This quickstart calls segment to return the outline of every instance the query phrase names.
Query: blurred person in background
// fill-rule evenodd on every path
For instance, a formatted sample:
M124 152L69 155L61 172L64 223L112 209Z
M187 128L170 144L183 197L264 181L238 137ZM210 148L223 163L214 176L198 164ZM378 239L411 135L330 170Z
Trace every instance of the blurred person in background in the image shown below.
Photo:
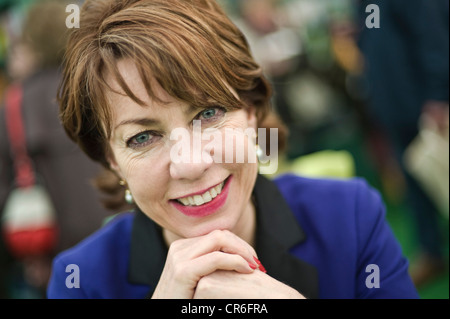
M49 192L55 208L58 230L58 241L52 255L17 260L12 253L2 271L3 283L2 292L7 294L1 297L12 298L45 297L45 291L50 271L50 262L55 254L77 243L102 225L102 221L111 214L100 204L97 191L91 184L91 178L98 174L98 166L88 159L70 140L65 133L60 123L56 98L59 82L61 78L59 69L63 56L67 35L65 1L35 1L37 2L28 9L20 37L12 42L9 48L7 68L12 84L21 84L23 92L22 112L25 128L27 148L37 173L43 180ZM14 171L6 127L5 108L1 107L0 115L0 212L3 208L7 197L14 184Z
M440 227L438 209L419 183L405 168L403 156L408 146L418 134L419 120L423 114L427 114L440 128L448 130L449 66L449 2L445 0L413 0L409 1L397 0L379 0L375 2L379 7L380 19L379 28L369 28L365 25L367 16L366 7L371 1L358 1L359 11L359 30L358 41L365 60L365 75L369 90L369 101L367 105L375 123L381 127L392 145L397 160L403 170L407 186L406 202L410 207L417 229L417 236L421 251L410 269L416 286L420 286L441 274L447 268L445 259L443 231Z

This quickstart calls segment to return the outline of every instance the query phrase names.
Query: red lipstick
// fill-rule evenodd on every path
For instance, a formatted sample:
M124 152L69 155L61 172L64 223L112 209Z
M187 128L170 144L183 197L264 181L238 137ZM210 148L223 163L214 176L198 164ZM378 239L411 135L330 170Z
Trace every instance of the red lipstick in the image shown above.
M205 217L210 215L214 213L220 209L225 203L227 199L232 178L232 176L227 178L220 194L215 197L214 199L209 202L199 206L185 206L175 200L171 200L170 203L179 211L185 215L191 217ZM202 194L201 192L193 194ZM203 193L207 191L205 190Z

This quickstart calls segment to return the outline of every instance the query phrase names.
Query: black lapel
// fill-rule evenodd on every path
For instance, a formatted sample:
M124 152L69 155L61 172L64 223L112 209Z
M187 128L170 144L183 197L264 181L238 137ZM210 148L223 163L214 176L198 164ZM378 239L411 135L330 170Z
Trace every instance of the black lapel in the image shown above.
M257 217L256 247L255 248L259 258L270 276L290 286L298 291L308 298L318 298L319 294L318 275L317 269L313 266L289 253L289 249L301 243L306 239L306 235L298 223L285 200L274 183L259 175L256 182L254 192L256 208L258 212Z
M130 257L128 278L131 283L138 284L145 284L150 286L151 291L153 291L157 284L160 276L164 267L165 261L167 254L167 248L162 236L162 234L159 226L157 225L140 210L136 208L136 214L133 223L131 238Z

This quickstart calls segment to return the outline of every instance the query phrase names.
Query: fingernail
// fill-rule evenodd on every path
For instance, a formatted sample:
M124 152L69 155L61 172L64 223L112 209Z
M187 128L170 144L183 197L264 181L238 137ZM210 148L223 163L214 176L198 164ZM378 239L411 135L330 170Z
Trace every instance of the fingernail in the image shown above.
M266 269L265 268L259 260L258 258L254 257L253 257L255 261L258 265L260 270L261 271L265 273L267 273Z
M248 264L250 267L251 268L254 270L258 268L259 267L251 263L248 263Z

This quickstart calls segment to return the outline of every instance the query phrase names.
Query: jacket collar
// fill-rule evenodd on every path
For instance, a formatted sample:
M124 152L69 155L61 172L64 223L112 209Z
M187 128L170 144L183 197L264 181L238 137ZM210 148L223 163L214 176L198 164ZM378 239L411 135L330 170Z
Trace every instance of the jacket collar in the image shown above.
M258 175L254 190L255 201L257 213L257 228L255 249L258 254L258 257L266 269L269 275L278 280L285 283L298 291L308 298L318 298L319 293L318 276L317 268L291 254L289 250L306 241L306 235L293 214L278 188L273 182L260 175Z
M287 284L309 298L318 298L318 277L316 268L290 254L289 250L303 242L306 236L275 184L259 174L253 192L257 213L257 225L255 247L259 258L270 276ZM161 228L137 208L137 210L133 225L131 241L129 271L129 282L136 284L145 284L150 286L152 291L158 282L164 266L168 250L163 239Z

